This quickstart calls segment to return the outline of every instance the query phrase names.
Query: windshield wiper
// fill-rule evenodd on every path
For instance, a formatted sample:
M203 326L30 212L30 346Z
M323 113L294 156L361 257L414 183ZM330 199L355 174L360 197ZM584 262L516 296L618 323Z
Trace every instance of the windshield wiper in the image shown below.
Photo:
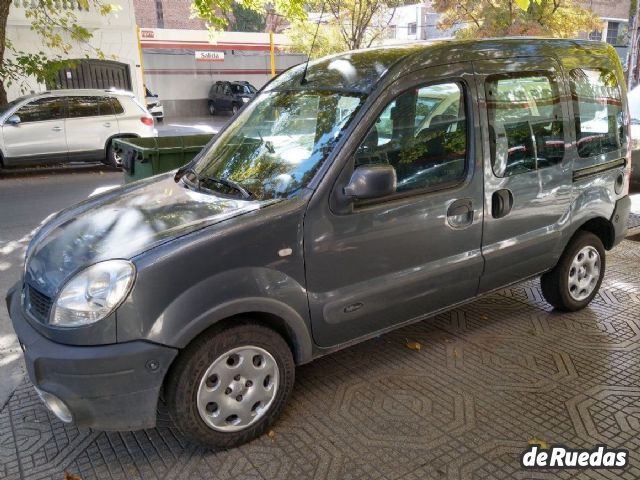
M204 181L208 181L220 184L229 188L231 188L237 191L242 195L243 199L249 199L253 198L253 194L247 190L239 183L229 179L219 178L208 176L203 177L198 177L199 185Z
M197 190L209 190L202 187L202 182L206 181L219 184L235 190L239 192L243 199L251 199L254 197L252 193L247 190L239 183L229 179L219 178L208 176L201 176L192 168L187 168L183 174L183 178L190 183L195 185ZM189 178L191 176L194 178Z

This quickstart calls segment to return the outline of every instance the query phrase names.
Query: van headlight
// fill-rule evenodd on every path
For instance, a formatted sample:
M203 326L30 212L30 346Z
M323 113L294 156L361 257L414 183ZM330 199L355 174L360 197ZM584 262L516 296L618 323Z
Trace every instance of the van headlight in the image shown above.
M126 260L117 259L101 262L93 265L79 272L66 283L56 298L49 321L50 325L61 327L75 327L91 324L108 316L121 304L130 292L135 276L135 269L132 263Z

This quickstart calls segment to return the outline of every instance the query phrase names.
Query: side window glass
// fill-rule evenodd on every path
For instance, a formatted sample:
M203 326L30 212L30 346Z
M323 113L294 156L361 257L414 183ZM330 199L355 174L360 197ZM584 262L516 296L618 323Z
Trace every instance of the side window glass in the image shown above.
M614 73L603 69L575 69L570 72L570 80L577 140L578 153L580 157L588 157L618 150L625 142L624 113L618 81Z
M98 98L94 97L85 96L83 97L69 97L69 118L75 118L97 116L100 114Z
M408 90L392 101L382 112L363 140L356 153L356 167L365 164L390 164L395 168L398 181L397 192L447 187L458 183L464 179L466 170L467 119L465 114L464 97L461 85L457 83L446 83Z
M21 123L25 123L60 119L65 117L66 103L65 99L62 97L56 97L54 98L44 98L36 100L20 108L16 113L21 118Z
M558 86L555 76L549 73L510 74L488 77L486 84L487 105L491 154L493 171L496 176L503 177L538 170L561 162L564 156L564 137L562 111Z
M124 113L124 109L122 105L118 99L113 97L110 97L110 103L111 101L113 111L116 115Z
M109 97L100 97L96 99L98 104L99 115L103 116L108 115L113 115L114 111L113 106Z

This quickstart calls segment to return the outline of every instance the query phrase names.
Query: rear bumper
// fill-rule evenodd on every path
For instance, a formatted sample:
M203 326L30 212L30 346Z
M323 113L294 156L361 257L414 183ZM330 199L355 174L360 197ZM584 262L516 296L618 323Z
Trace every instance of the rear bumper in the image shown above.
M614 239L613 246L619 244L625 237L627 230L627 226L630 213L631 203L630 197L627 195L618 200L611 218L611 223L614 229Z
M72 421L81 427L89 427L101 430L136 430L155 426L158 396L166 373L177 353L175 349L142 341L100 346L79 346L63 345L47 339L29 325L22 313L19 285L15 285L7 294L7 305L13 325L23 350L27 371L32 382L37 389L53 395L62 401L71 413Z

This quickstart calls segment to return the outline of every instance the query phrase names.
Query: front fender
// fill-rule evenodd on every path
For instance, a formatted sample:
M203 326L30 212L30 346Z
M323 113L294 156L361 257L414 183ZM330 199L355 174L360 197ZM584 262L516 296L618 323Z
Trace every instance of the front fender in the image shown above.
M264 314L278 318L283 323L294 350L294 356L297 364L309 362L312 356L312 343L307 301L305 289L296 280L277 270L263 267L245 267L219 273L209 277L187 289L177 296L151 321L144 324L143 331L127 331L128 325L136 325L137 322L127 322L125 318L118 317L118 341L126 341L130 338L144 338L149 341L177 348L184 348L200 333L219 322L234 316L245 314L248 316Z

